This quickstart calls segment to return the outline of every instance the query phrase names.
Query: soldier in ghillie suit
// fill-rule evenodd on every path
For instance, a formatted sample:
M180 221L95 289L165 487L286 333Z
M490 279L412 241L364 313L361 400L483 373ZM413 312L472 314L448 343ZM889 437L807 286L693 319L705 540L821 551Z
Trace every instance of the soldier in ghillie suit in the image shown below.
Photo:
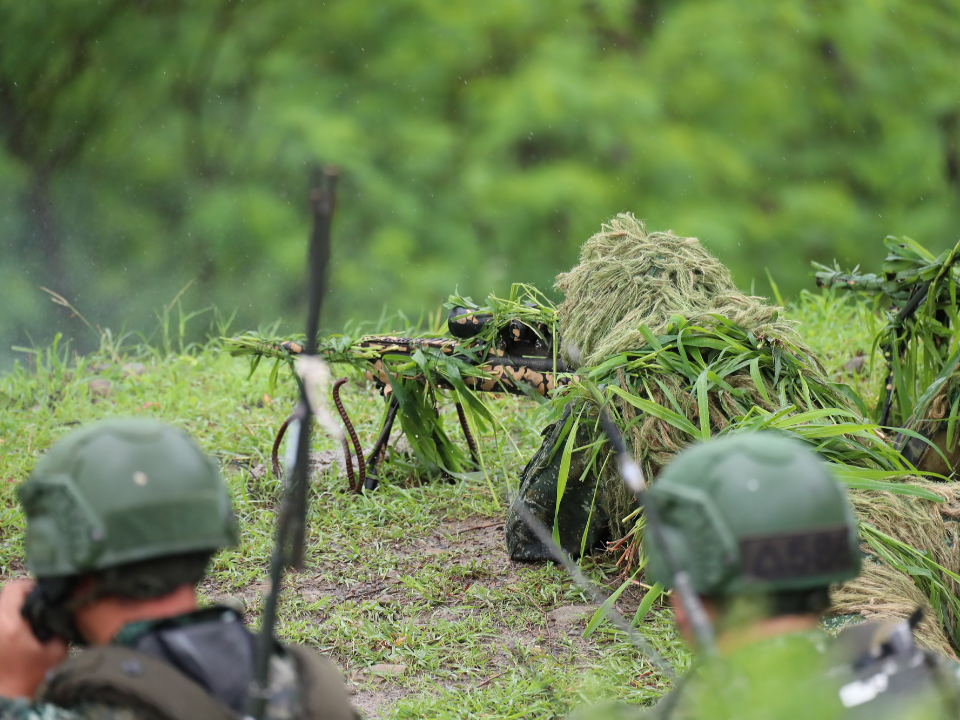
M0 717L27 720L240 718L246 714L253 673L255 639L235 612L223 606L198 609L196 591L214 551L237 544L237 524L227 491L216 466L184 433L152 420L104 421L69 434L42 458L18 492L27 518L26 563L36 582L8 582L0 592ZM309 717L348 720L356 718L340 674L330 661L306 648L276 644L271 663L267 718ZM77 656L67 658L68 642L85 647Z
M676 452L693 439L663 417L657 417L651 403L690 418L694 426L716 433L754 406L773 411L792 402L804 410L831 406L850 407L850 401L829 387L818 362L802 344L791 323L782 320L782 310L739 292L727 268L694 238L679 237L670 232L650 232L631 215L620 215L583 244L579 265L557 278L556 288L566 295L557 312L564 361L596 381L618 386L629 394L612 397L627 425L623 431L647 477L653 479ZM574 503L594 509L593 532L601 536L607 523L615 540L630 532L631 500L610 463L596 464L594 453L573 452L571 477L592 482L570 483L559 507L562 514ZM544 507L553 519L560 454L553 449L565 442L573 420L584 408L578 399L566 404L564 417L544 433L548 440L523 472L520 496L529 504ZM713 348L702 343L692 330L712 344L725 341L731 327L747 338L737 355L747 361L715 382L699 376ZM691 342L679 344L696 355L679 363L644 363L639 353L648 348L658 350L655 339L678 334L683 329ZM508 532L508 545L514 559L544 559L550 556L535 540ZM575 449L589 447L595 435L592 422L579 422ZM580 542L584 520L559 529ZM647 404L648 413L630 402L634 396ZM809 397L803 396L802 382L813 390ZM510 525L523 534L522 522ZM692 386L707 386L700 394Z
M821 615L830 605L830 586L857 576L861 563L856 519L844 490L814 453L799 444L772 433L746 433L708 441L681 452L647 494L646 502L656 507L662 532L648 535L649 578L671 588L675 572L683 570L715 626L715 638L695 635L683 603L671 597L678 629L697 654L693 669L650 711L622 704L582 710L577 720L646 718L666 720L723 719L956 718L960 712L960 681L944 660L913 645L909 625L868 623L843 631L835 642L817 627Z
M563 547L575 556L613 541L625 566L636 567L642 556L642 517L619 479L597 422L597 402L606 402L647 479L655 486L661 470L677 452L694 441L738 431L774 430L811 445L856 489L850 494L869 558L862 576L845 584L834 593L832 613L846 620L865 618L904 619L918 606L925 609L917 640L924 646L953 657L959 641L956 569L960 564L960 541L955 521L960 495L955 484L923 481L909 475L909 466L867 416L862 401L848 386L832 382L780 309L738 291L728 270L694 238L679 237L670 232L650 232L630 214L615 217L583 245L579 265L558 277L557 288L567 296L557 310L564 359L578 377L553 397L554 420L544 431L544 443L522 472L519 493L507 515L507 547L514 560L544 560L551 555L527 529L515 507L521 502L548 526L555 526Z

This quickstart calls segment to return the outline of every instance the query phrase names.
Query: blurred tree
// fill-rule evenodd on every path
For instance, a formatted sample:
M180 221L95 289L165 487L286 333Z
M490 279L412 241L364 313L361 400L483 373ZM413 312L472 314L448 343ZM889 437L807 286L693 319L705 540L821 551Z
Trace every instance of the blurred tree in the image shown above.
M855 263L879 254L884 234L911 234L936 249L954 240L960 172L960 87L952 80L960 61L960 6L947 0L782 0L557 0L541 3L416 0L317 4L296 0L141 0L131 3L0 0L0 195L7 210L0 218L0 348L23 340L29 329L42 340L54 330L37 285L55 284L100 324L150 331L153 317L190 280L195 281L183 301L193 309L214 302L248 327L298 310L306 225L303 195L310 162L336 162L344 170L328 324L378 317L385 306L414 313L431 309L453 288L480 296L520 279L548 288L555 273L574 264L580 242L616 211L632 210L655 227L700 236L746 286L769 269L787 293L809 285L809 259Z
M25 174L20 207L28 226L20 246L26 259L38 259L43 263L47 282L63 292L69 292L63 254L63 232L51 186L57 175L74 165L86 147L96 141L117 89L118 73L108 71L106 59L99 44L123 18L129 3L115 2L94 7L88 4L68 3L57 9L32 7L27 3L0 3L0 27L4 27L0 70L0 133L5 151L20 163Z

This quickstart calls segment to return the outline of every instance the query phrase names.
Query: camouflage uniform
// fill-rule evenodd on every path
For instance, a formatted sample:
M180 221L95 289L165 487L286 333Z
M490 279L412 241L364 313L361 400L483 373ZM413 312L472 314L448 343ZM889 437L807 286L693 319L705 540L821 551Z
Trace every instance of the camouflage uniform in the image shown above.
M132 623L124 627L113 640L113 645L134 650L162 652L178 642L170 643L171 635L184 629L201 632L208 640L232 636L241 642L239 646L214 648L216 654L231 649L234 654L223 658L231 669L221 674L219 686L212 688L217 699L237 712L238 717L243 714L246 693L252 674L253 637L242 625L242 621L233 610L222 607L214 607L163 620ZM19 720L142 720L143 716L128 708L89 701L69 709L42 700L46 687L38 691L39 700L30 700L0 698L0 718ZM291 720L300 716L302 706L300 674L294 656L284 647L278 644L277 652L271 660L269 694L271 699L266 713L269 720ZM328 707L316 709L325 717L349 719L360 717L350 706L340 674L332 663L317 656L319 672L310 681L324 685L317 694L327 697ZM181 658L161 657L148 653L165 661L171 661L193 681L209 689L208 669L190 665ZM222 679L227 674L232 675L232 682L223 684Z
M55 636L80 645L88 644L74 621L80 608L111 595L136 601L162 597L202 580L213 551L236 544L238 531L230 500L218 469L185 434L155 421L104 421L72 433L50 449L18 491L27 518L26 565L38 580L20 611L41 644ZM31 702L0 698L0 716L16 718L137 718L153 720L228 720L245 716L253 683L257 640L234 611L220 606L126 625L105 645L93 645L49 670ZM307 648L274 644L267 689L267 716L273 720L307 717L329 720L353 720L359 716L351 706L343 680L333 663Z
M723 659L696 665L677 684L676 688L652 708L641 708L623 703L594 707L578 712L571 720L696 720L702 718L736 718L746 720L773 718L814 718L826 720L840 716L843 710L835 695L836 681L825 682L827 637L816 631L790 634L753 644Z
M602 546L610 538L609 520L600 503L595 502L597 491L597 473L588 468L590 453L583 450L572 452L568 475L569 479L558 507L556 502L563 451L558 446L559 440L570 430L566 426L570 419L569 407L560 420L549 425L542 433L544 440L540 448L521 472L519 491L507 512L505 532L507 548L512 560L529 562L553 559L553 552L539 541L515 507L522 504L545 526L558 528L560 546L574 558ZM590 429L584 424L578 427L574 446L581 448L590 444L593 438Z
M652 708L642 708L624 703L615 703L584 709L572 716L570 720L699 720L703 718L749 720L783 719L840 720L864 720L894 718L906 720L928 720L957 717L957 702L960 691L960 665L928 655L929 663L917 667L911 677L896 671L880 685L869 680L878 668L858 673L849 662L840 662L834 651L834 640L816 630L780 636L751 644L722 659L697 665L677 683L677 687ZM850 696L862 685L883 690L870 697L862 696L863 703L853 704L858 698Z

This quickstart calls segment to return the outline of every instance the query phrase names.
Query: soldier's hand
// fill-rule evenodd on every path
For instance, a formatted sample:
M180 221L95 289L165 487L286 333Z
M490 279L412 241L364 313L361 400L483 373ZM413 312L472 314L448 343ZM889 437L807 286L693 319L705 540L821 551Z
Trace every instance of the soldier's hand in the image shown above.
M9 581L0 590L0 696L9 698L32 697L49 670L67 657L67 644L62 640L57 638L41 644L33 634L31 628L21 615L21 608L34 583L28 581Z

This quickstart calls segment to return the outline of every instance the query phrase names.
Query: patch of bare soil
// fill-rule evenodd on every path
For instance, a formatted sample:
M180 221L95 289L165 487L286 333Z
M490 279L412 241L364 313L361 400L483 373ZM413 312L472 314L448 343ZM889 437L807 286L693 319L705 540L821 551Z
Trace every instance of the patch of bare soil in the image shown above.
M379 578L340 586L313 573L284 576L285 593L296 594L309 604L334 597L338 602L372 600L387 608L423 607L423 597L409 590L400 578L416 578L426 565L441 562L448 576L462 579L463 587L450 595L449 600L419 613L413 623L424 626L439 621L453 622L468 621L473 613L491 613L469 599L470 586L481 586L488 590L519 594L527 606L538 609L543 621L522 623L511 617L496 618L494 636L485 640L486 661L483 674L470 682L474 687L487 685L515 670L531 653L567 659L595 651L595 645L581 635L595 608L585 604L544 605L521 587L524 576L540 566L510 561L505 545L503 519L477 516L460 521L448 522L407 543L382 545L378 551L389 554L396 568ZM411 687L411 669L398 662L385 661L368 667L352 667L342 658L341 665L356 706L370 720L384 717L391 706L411 694L424 692L423 686ZM219 593L211 582L204 588L209 598L235 605L251 620L258 616L262 600L269 590L269 582L260 581L230 594ZM643 588L624 592L617 606L624 614L632 614L643 594ZM331 560L336 554L324 554L324 565L316 571L349 576L348 562ZM430 680L431 685L452 690L463 682Z
M498 518L475 516L464 520L445 523L424 538L408 546L396 548L396 554L406 559L406 573L413 573L426 562L441 556L444 564L454 573L457 566L464 568L474 566L478 560L484 561L484 572L474 577L468 572L462 573L467 583L491 589L507 590L517 585L523 574L539 566L511 561L507 552L504 537L504 521ZM576 605L553 608L542 607L535 599L524 593L529 603L543 614L543 625L525 625L507 621L497 623L496 651L491 654L486 669L486 677L477 679L474 687L482 687L513 671L529 651L569 658L572 644L575 652L588 646L581 635L595 608L587 605ZM376 719L394 703L412 693L418 691L390 686L381 687L390 674L373 675L363 672L350 677L356 685L355 702L367 718ZM420 616L419 621L425 624L438 620L455 621L465 619L475 608L453 605L449 607L440 607ZM456 688L459 682L435 683L447 689ZM401 603L407 602L402 593L396 600Z

